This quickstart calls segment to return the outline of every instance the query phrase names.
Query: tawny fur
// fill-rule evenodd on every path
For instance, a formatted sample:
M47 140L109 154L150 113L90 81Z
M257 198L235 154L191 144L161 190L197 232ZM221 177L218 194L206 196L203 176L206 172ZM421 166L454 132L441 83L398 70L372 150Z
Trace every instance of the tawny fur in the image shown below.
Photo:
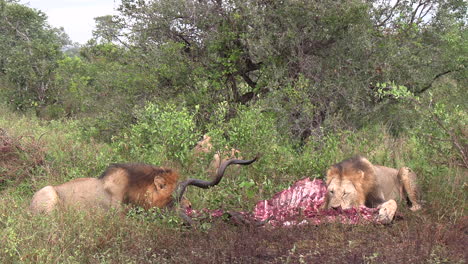
M375 176L375 172L373 167L371 163L366 159L355 158L346 160L332 166L327 172L327 184L330 184L330 182L334 177L341 181L344 179L346 179L352 182L357 191L358 199L357 203L360 205L365 203L366 199L375 187L376 183Z
M369 207L378 207L391 200L402 200L407 199L411 206L411 210L415 211L421 208L417 200L417 193L416 176L409 168L404 167L399 170L392 168L371 164L367 159L358 156L353 158L345 160L332 166L327 172L327 181L328 191L326 205L328 207L337 207L348 208L354 206L358 206L365 205Z
M230 149L226 146L224 149L215 153L208 167L208 171L210 175L214 175L222 163L230 159L237 158L242 158L240 155L240 151L236 149L232 148ZM198 142L194 149L195 156L199 155L203 153L205 154L211 152L213 148L211 141L211 137L207 135L204 135L202 140Z
M73 180L57 186L46 186L34 194L30 207L31 211L35 213L48 213L59 207L73 207L86 208L88 207L108 209L113 207L118 208L123 204L128 204L141 206L147 209L153 207L163 208L172 202L172 192L175 190L179 176L179 174L171 169L163 168L145 164L115 164L108 167L104 173L98 178L81 178Z

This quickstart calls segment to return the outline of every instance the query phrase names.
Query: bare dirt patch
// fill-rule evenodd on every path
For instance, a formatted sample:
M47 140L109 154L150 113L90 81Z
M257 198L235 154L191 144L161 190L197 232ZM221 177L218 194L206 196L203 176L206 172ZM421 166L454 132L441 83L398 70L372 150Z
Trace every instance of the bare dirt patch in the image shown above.
M433 222L424 216L412 215L405 219L400 219L390 225L348 225L336 223L332 224L307 225L284 228L262 228L250 226L236 226L220 221L207 231L197 230L176 231L172 230L159 230L155 231L151 248L144 250L135 245L146 243L137 243L128 246L124 250L137 257L141 263L156 261L166 261L170 263L466 263L468 256L466 249L468 242L468 218L463 218L453 223L447 223Z

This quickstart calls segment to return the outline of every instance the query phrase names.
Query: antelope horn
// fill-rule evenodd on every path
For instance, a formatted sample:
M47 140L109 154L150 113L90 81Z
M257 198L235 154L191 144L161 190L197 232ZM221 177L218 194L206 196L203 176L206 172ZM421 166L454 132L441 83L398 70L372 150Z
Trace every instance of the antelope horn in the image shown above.
M210 188L218 184L221 180L227 167L232 164L248 165L256 161L257 157L253 158L255 159L247 160L231 159L223 162L220 166L217 171L216 176L212 181L208 181L197 179L188 179L178 184L178 193L176 196L176 201L178 204L181 200L186 190L187 186L192 185L201 188L205 189Z

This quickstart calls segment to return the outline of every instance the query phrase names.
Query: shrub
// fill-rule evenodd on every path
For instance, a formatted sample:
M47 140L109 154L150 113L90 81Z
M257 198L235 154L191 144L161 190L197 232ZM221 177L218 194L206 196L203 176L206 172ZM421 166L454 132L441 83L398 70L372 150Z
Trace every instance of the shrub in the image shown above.
M195 130L195 123L192 114L184 107L178 107L174 104L160 105L148 102L143 109L135 111L137 122L129 128L128 132L125 132L121 138L115 138L115 143L122 154L127 158L155 164L161 163L167 159L179 162L183 164L186 161L191 149L194 145L198 136Z
M14 136L9 134L8 130L4 129L0 126L0 190L9 185L17 186L26 179L33 177L36 168L44 165L45 157L45 149L39 138L32 136L23 135L21 136Z

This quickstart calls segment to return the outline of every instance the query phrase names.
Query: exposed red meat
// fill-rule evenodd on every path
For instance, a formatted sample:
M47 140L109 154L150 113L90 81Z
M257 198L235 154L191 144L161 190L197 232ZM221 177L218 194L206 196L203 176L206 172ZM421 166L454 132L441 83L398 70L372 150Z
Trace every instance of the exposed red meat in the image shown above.
M324 209L322 207L325 201L325 196L327 191L325 183L319 179L310 180L309 178L305 178L294 183L291 187L276 194L269 200L259 201L254 208L252 213L244 212L240 212L244 217L249 218L254 221L265 222L275 227L297 225L307 223L317 224L331 222L339 222L349 224L353 224L373 222L378 222L378 209L374 208L368 208L364 206L344 210ZM206 217L219 217L225 213L221 210L210 210L204 209L200 211L189 209L186 214L192 217L199 217L204 215Z

